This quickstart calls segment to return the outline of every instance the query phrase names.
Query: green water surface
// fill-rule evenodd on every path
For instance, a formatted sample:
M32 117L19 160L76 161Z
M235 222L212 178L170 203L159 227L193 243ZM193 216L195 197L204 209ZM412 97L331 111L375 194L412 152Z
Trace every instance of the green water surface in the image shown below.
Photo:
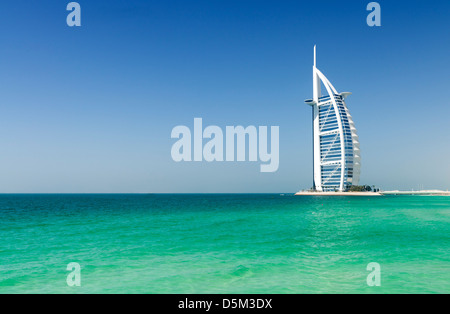
M404 196L376 197L297 197L290 195L0 195L0 293L450 293L450 197ZM81 287L69 287L66 282L67 265L72 262L81 264ZM381 265L381 287L368 287L366 279L369 273L366 268L371 261Z

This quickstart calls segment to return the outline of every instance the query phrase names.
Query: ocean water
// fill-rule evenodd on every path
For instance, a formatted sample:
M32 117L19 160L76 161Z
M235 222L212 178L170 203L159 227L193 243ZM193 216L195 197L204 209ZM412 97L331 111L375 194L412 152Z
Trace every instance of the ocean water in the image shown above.
M289 195L0 195L0 293L450 293L450 197L402 196L378 197L299 197ZM71 261L81 265L81 287L69 287L65 280L70 273L66 268ZM365 278L371 273L366 268L371 261L381 265L381 287L369 287Z

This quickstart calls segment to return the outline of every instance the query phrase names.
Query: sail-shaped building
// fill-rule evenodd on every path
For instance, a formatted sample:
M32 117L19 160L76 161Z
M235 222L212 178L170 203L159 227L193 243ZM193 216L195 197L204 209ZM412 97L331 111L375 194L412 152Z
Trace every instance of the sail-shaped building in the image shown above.
M312 107L313 115L313 128L314 190L321 192L326 192L337 191L342 192L346 191L353 185L359 184L361 162L359 142L355 125L344 100L352 93L345 92L339 94L332 84L316 66L316 45L314 51L313 82L313 99L304 101Z

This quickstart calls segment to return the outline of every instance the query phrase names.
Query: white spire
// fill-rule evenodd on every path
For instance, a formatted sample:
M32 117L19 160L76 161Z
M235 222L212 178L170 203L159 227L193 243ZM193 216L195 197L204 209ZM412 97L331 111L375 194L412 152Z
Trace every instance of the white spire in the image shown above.
M316 67L316 59L317 61L316 56L316 45L314 45L314 67Z
M318 70L316 66L317 59L316 56L316 45L314 45L314 57L313 76L313 100L316 102L318 102L318 100L321 95L321 88L320 81L318 73Z

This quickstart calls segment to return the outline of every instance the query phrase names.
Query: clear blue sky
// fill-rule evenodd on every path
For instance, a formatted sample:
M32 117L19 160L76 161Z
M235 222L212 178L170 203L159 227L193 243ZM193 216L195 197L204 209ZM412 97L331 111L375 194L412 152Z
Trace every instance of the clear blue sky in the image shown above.
M368 1L264 1L260 0L158 1L78 1L82 9L82 27L73 29L66 25L66 1L8 1L0 1L0 192L292 192L312 186L311 109L302 101L312 96L312 53L314 44L318 45L318 66L339 91L353 91L347 103L355 121L361 141L362 167L361 183L374 184L385 189L450 188L450 103L448 95L450 63L450 1L379 1L382 9L382 27L370 28L366 23ZM178 125L193 126L194 117L202 117L205 125L278 125L280 129L280 167L277 173L259 173L259 163L175 163L171 158L171 129Z

